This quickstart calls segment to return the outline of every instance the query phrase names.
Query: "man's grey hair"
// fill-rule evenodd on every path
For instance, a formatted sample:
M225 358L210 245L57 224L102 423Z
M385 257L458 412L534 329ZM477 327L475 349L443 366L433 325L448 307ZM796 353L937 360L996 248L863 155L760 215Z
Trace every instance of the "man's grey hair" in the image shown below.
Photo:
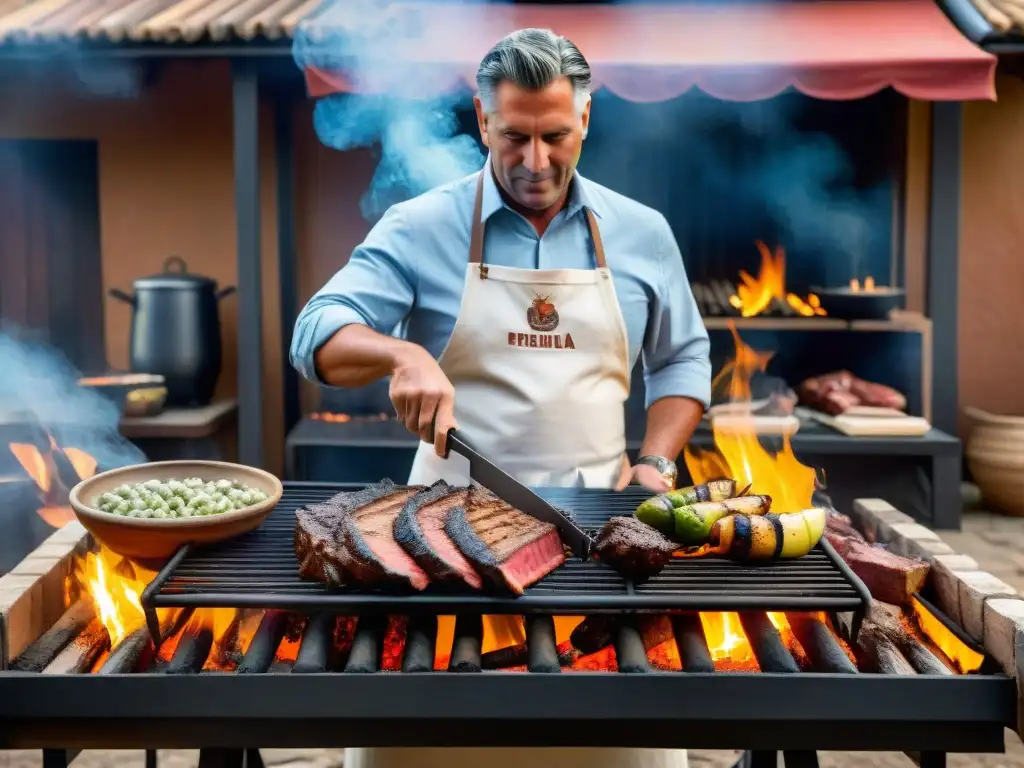
M563 76L572 82L577 110L581 114L590 98L591 72L589 64L574 43L548 29L529 28L515 31L498 42L482 59L476 76L479 97L486 113L495 111L494 94L500 82L507 80L527 90L541 90Z

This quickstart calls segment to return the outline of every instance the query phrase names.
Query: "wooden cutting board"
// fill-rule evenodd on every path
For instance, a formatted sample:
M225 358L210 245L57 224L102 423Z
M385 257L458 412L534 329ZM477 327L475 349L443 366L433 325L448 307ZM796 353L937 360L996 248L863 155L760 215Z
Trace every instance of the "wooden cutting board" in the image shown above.
M840 416L833 416L818 412L810 412L816 420L848 436L924 436L932 427L925 418L909 416L898 411L888 412L892 409L876 409L887 413L874 415L859 415L847 413Z
M790 436L796 433L800 427L800 420L795 416L752 416L740 414L718 413L711 415L709 420L713 430L719 430L727 432L732 430L744 432L752 428L757 435L786 435Z

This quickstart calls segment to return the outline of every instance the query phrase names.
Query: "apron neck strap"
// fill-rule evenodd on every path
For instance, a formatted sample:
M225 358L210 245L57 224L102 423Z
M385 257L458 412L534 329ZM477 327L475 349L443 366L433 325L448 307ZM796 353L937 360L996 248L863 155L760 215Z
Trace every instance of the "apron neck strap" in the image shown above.
M481 218L485 173L489 172L489 165L485 165L478 175L472 221L469 262L473 264L482 264L485 225ZM595 215L588 207L584 209L594 248L596 268L603 269L607 267L604 247Z
M486 163L484 167L479 173L476 188L474 207L472 221L470 252L470 264L482 264L483 259L484 225L482 221L482 203L485 174L489 171L489 167Z
M595 261L597 269L605 269L607 266L603 243L595 215L590 208L584 208L587 219L595 253Z

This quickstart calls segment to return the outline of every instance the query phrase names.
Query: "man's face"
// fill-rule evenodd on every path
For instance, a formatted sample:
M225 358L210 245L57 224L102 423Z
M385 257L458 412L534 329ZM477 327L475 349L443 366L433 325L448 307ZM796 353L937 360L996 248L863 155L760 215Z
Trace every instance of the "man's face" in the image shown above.
M580 157L583 138L589 121L590 102L580 116L575 109L573 88L569 78L561 78L542 90L536 91L525 90L509 81L501 81L494 94L494 113L485 115L479 97L474 100L483 141L491 153L494 174L501 187L517 203L527 209L541 211L557 203L566 189Z

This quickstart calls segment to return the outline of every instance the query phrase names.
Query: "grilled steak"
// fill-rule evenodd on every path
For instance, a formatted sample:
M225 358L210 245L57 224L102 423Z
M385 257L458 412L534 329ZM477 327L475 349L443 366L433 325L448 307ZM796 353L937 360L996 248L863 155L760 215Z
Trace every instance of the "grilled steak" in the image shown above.
M445 523L445 532L481 575L496 586L506 588L517 594L522 594L525 589L564 563L565 557L562 544L556 528L514 508L479 486L472 485L468 494L468 503L463 507L455 507L449 513Z
M641 583L660 572L669 561L673 553L679 546L652 527L631 516L614 516L604 525L598 535L594 548L595 553L624 576L637 583Z
M427 575L397 543L393 535L394 520L409 497L420 491L422 487L400 488L388 479L357 492L339 494L324 504L312 505L298 511L295 545L302 576L337 584L352 581L367 585L403 584L422 591L430 581Z
M454 507L465 507L468 495L468 488L453 488L443 481L439 481L428 489L415 495L406 502L394 522L394 538L401 546L428 575L433 582L456 582L480 589L483 582L470 563L448 536L444 529L445 519Z
M305 579L320 581L335 585L342 585L346 580L344 569L338 556L336 536L339 508L331 504L337 497L330 502L312 505L297 510L294 546L299 564L300 576Z

